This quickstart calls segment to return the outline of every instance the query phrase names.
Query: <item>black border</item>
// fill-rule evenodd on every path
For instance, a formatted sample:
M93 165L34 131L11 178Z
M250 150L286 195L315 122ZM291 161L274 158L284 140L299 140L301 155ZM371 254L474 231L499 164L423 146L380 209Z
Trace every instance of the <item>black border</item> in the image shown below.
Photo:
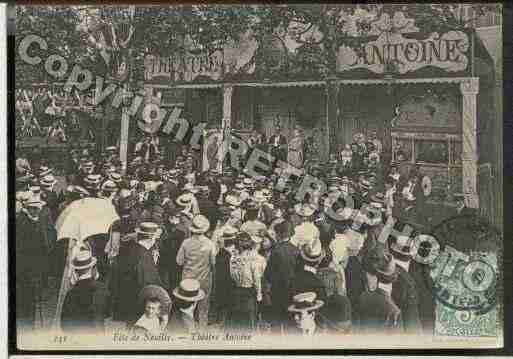
M300 355L371 355L424 355L428 356L439 355L474 355L478 356L487 355L502 355L513 354L512 341L513 318L511 309L513 283L512 268L513 260L512 225L513 215L511 205L513 201L511 194L508 190L513 187L512 159L513 145L513 104L510 100L513 96L513 56L512 51L513 43L512 24L513 2L509 1L502 1L503 7L503 70L503 119L504 172L503 176L504 230L504 243L503 282L504 318L503 326L504 340L504 347L497 349L416 349L346 350L342 349L332 350L161 350L154 351L134 350L65 350L61 351L55 350L19 350L16 345L15 300L15 281L8 281L9 289L8 355L51 355L64 356L73 354L78 355L142 355L197 354L220 355L234 354L239 355L281 355L285 354ZM15 46L14 35L9 33L7 41L8 49L7 74L8 96L7 134L8 158L8 234L8 270L9 278L15 278L15 257L12 249L14 241L15 225L12 214L15 210L15 155L14 132L14 112L15 68L14 62ZM49 5L50 1L34 1L30 3ZM78 4L77 1L64 2L60 4ZM131 1L138 4L149 3L142 1ZM28 4L29 0L18 2ZM151 1L152 4L160 1ZM192 2L186 0L180 2ZM10 31L13 28L8 25ZM226 3L234 1L223 1Z

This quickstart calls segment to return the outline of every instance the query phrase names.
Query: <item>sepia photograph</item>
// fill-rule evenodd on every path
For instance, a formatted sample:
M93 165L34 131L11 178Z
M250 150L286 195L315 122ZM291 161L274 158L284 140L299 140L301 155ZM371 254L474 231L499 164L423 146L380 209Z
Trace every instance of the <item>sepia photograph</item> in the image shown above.
M13 12L15 28L15 112L9 115L14 143L15 207L9 215L16 228L9 235L10 258L16 349L21 351L144 350L413 349L494 349L503 347L503 122L502 5L498 3L308 4L201 4L161 5L16 5Z

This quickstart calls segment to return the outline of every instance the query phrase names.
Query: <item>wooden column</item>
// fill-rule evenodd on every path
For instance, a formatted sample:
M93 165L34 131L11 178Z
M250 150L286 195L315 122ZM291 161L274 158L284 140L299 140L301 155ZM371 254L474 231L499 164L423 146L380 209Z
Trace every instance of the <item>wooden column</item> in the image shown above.
M219 155L218 167L218 171L222 172L224 163L223 158L223 154L227 150L226 146L230 136L231 132L232 100L233 88L233 84L225 84L223 87L223 109L222 130L223 136L222 147L223 151L218 151Z
M130 120L129 111L129 107L124 104L122 106L121 124L120 145L120 160L122 164L122 173L125 174L127 168L128 146L129 128ZM127 96L126 92L128 92L128 87L125 83L124 90L124 95L122 96Z
M326 81L326 107L327 105L326 114L326 124L327 150L328 158L323 160L329 160L329 156L332 150L336 150L336 142L335 138L332 138L331 133L332 130L338 128L339 106L338 108L339 90L340 86L336 80L330 79ZM335 137L338 138L338 134L335 134Z
M468 78L460 83L460 89L462 96L462 155L463 177L463 190L465 197L465 203L467 207L474 208L479 208L479 198L477 190L478 151L477 146L477 97L479 86L479 78Z

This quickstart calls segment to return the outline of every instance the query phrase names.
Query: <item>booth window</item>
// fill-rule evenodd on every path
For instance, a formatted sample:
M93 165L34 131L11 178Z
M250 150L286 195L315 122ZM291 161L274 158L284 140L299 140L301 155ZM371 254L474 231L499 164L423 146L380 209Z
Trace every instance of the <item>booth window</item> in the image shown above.
M442 164L448 164L449 160L448 141L430 140L417 139L415 142L415 148L416 160L415 162L419 163Z

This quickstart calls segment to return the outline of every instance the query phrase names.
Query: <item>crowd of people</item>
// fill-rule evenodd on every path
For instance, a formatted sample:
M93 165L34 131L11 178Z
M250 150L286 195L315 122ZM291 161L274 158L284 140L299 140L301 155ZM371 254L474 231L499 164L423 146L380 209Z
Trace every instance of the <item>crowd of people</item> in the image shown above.
M34 88L16 90L15 97L16 140L22 140L32 138L46 138L49 142L60 143L72 143L78 140L95 141L95 127L92 122L94 117L93 112L93 100L91 96L82 94L75 90L71 92L65 92L63 88L53 89L42 86Z
M376 135L356 134L353 144L345 146L327 163L310 163L308 172L328 184L326 193L317 187L298 200L296 194L302 179L291 177L286 181L275 172L251 178L242 168L224 167L221 174L214 168L202 172L199 152L183 145L171 162L158 141L150 135L141 141L125 172L121 166L118 147L109 147L98 156L77 147L69 153L66 177L57 179L45 158L17 158L16 165L16 305L18 325L33 328L41 293L52 276L60 283L63 276L70 275L71 288L65 295L59 319L63 332L104 331L106 319L129 329L155 334L165 331L191 333L214 327L232 331L317 335L323 333L388 333L432 334L435 318L435 300L428 267L413 260L408 236L390 236L385 244L376 240L389 216L398 219L397 225L407 222L422 225L426 220L422 209L424 199L418 168L386 164L381 160L383 148ZM114 207L119 217L106 232L81 240L74 238L57 239L55 224L61 213L73 203L88 198L102 198ZM281 134L272 137L269 146L279 152L284 141ZM347 195L352 197L353 210L347 206ZM59 181L65 184L60 192L55 189Z

